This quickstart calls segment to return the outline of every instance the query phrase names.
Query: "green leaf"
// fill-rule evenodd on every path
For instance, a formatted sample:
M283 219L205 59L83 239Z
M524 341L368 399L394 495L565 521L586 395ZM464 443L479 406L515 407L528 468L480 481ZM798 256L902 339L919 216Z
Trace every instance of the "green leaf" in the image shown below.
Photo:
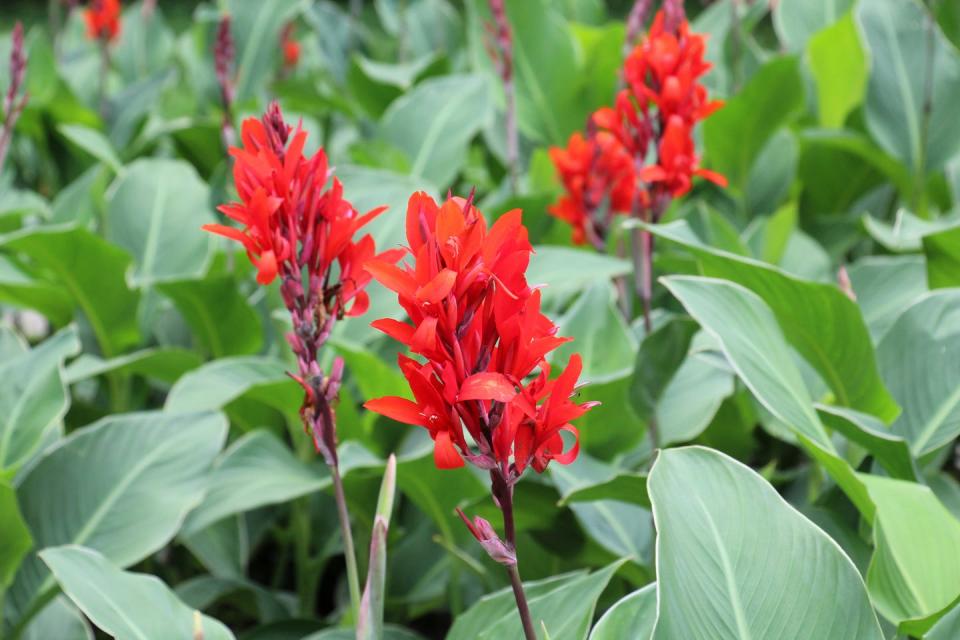
M833 444L813 407L813 401L771 310L760 298L745 288L727 281L707 278L674 276L661 280L708 332L718 339L727 358L739 376L761 404L792 431L811 456L821 463L861 512L869 519L873 509L862 483L845 460L838 456Z
M174 536L187 512L199 503L205 489L205 477L226 436L227 424L223 416L217 413L173 414L154 412L112 416L77 431L45 452L24 478L17 489L24 518L32 533L37 550L68 544L82 545L103 553L111 562L124 566L133 565L165 545ZM34 555L30 555L7 596L21 614L50 591L52 581Z
M39 267L47 271L50 281L63 286L70 294L75 304L82 309L93 330L104 356L111 357L138 343L140 338L136 315L140 295L128 288L125 276L132 260L125 252L85 229L68 226L56 226L30 229L0 238L0 247L29 257Z
M157 285L157 290L170 299L190 327L197 342L214 357L245 355L259 351L263 343L263 328L260 316L239 289L236 279L231 276L214 276L201 279L188 279L164 282Z
M22 640L48 640L52 638L59 640L94 640L94 635L82 613L64 596L58 596L37 615L26 628L21 636Z
M927 290L925 279L926 264L922 256L869 256L859 260L848 268L848 274L860 308L875 344L879 342L902 311L907 308Z
M923 636L924 640L952 640L960 636L960 605L956 605L935 624L932 626L927 634Z
M72 124L63 124L58 127L58 131L73 143L110 168L114 173L119 174L123 172L123 164L114 150L110 142L100 131L85 126Z
M17 570L24 557L33 546L32 536L22 517L14 489L5 478L0 477L0 521L4 522L0 533L0 592L5 591L12 581Z
M453 75L426 80L391 104L384 115L380 125L381 133L387 141L407 153L412 162L410 173L439 185L450 185L466 161L468 144L480 131L491 114L486 79L477 75ZM428 119L423 114L431 114Z
M216 360L188 373L178 380L166 398L165 411L176 412L218 410L244 395L258 390L268 392L269 405L290 412L299 408L303 395L302 388L287 376L286 366L278 360L265 357L234 357Z
M775 212L786 197L796 177L799 149L796 136L786 129L780 129L770 137L759 153L750 170L745 186L744 209L752 216ZM777 260L767 260L773 262Z
M127 250L134 258L135 267L129 279L134 286L145 286L164 281L201 276L208 262L213 236L199 229L202 224L215 221L209 206L210 190L190 164L177 160L154 158L134 161L113 185L107 206L106 223L108 240Z
M611 280L616 277L631 273L632 267L628 260L595 252L565 247L536 245L527 273L527 279L531 286L544 285L543 294L545 301L561 301L572 295L579 293L597 282Z
M581 640L586 637L598 598L618 568L622 565L621 561L588 575L584 571L524 584L533 624L538 629L545 628L551 640ZM523 634L512 591L508 588L483 597L465 613L457 617L446 640L484 640L498 638L520 638Z
M357 623L357 638L361 640L378 640L384 636L384 605L386 598L387 550L387 537L396 489L396 456L391 454L386 465L378 499L377 508L371 538L368 571Z
M192 351L176 347L155 347L141 350L107 360L88 354L82 354L66 367L64 377L65 383L72 384L98 376L113 372L137 374L164 382L173 383L189 370L199 367L202 363L200 356Z
M630 400L641 416L648 419L655 414L657 405L669 383L686 359L691 341L697 330L696 323L683 316L669 319L645 336L639 347L633 376L630 383L631 389Z
M942 218L934 220L927 220L919 217L903 209L899 209L892 223L886 222L865 214L863 218L864 228L874 240L888 250L895 253L914 252L922 249L924 236L953 227L957 222L957 217Z
M607 382L628 376L633 370L637 346L634 338L615 303L613 288L608 282L600 282L587 289L559 321L560 335L572 337L573 341L562 345L554 353L551 361L565 365L572 353L580 353L583 358L583 370L582 379L596 383Z
M856 567L833 540L781 498L769 484L749 468L719 452L698 446L662 450L651 472L649 486L657 532L658 617L653 637L668 639L693 638L831 638L882 640L883 635Z
M0 387L0 470L17 468L32 457L44 442L50 432L63 418L70 404L70 398L63 382L63 365L65 358L77 354L81 348L75 327L71 326L55 335L33 349L5 359L0 364L0 375L5 382Z
M890 422L897 414L897 405L880 378L871 339L859 309L837 286L798 279L770 265L715 250L700 243L682 221L665 225L656 225L649 228L655 235L680 244L697 257L703 275L732 280L760 296L773 311L784 334L791 344L817 371L835 395L838 403Z
M613 500L643 506L649 509L650 503L647 491L647 477L645 473L629 472L620 472L611 466L607 475L592 478L587 481L578 477L575 484L567 485L566 490L561 492L560 506L578 502L589 502L599 500Z
M742 189L755 160L769 138L784 125L791 121L803 105L804 95L802 80L797 59L793 57L780 57L767 62L750 80L741 92L727 102L724 107L705 121L703 131L707 159L711 167L724 174L734 186Z
M862 475L863 479L876 506L874 525L875 551L867 572L867 584L877 609L885 618L898 625L901 633L919 636L928 630L960 596L960 523L939 501L928 487L914 483L871 475Z
M780 42L789 50L794 51L802 50L814 34L822 34L824 28L835 23L849 8L853 4L853 0L832 0L828 2L823 2L804 0L781 0L773 6L773 24Z
M286 502L328 487L331 483L329 472L320 464L307 464L298 460L287 446L266 430L257 430L246 434L231 445L223 454L211 473L203 502L191 512L181 530L184 535L194 534L227 516L251 510L261 506ZM341 473L345 476L354 468L380 466L383 462L351 441L339 446Z
M14 306L33 309L41 313L54 325L60 327L70 323L74 314L74 304L68 292L62 287L54 283L30 277L5 256L0 255L0 300Z
M807 55L817 92L819 121L821 126L829 128L841 128L848 114L861 104L864 97L867 79L867 65L864 52L858 36L852 14L846 14L843 18L816 34L807 45ZM801 2L808 6L816 6L820 3Z
M960 435L960 325L960 290L950 289L930 293L919 300L902 313L878 345L878 360L886 383L903 408L903 412L892 426L893 432L907 439L915 456L920 457L947 444Z
M960 120L956 119L955 106L960 100L960 54L945 38L926 8L915 0L874 0L859 3L856 10L857 20L870 53L871 63L865 108L866 123L872 135L884 149L910 167L913 174L937 172L960 148Z
M591 631L589 640L622 640L626 638L632 638L636 640L650 640L657 617L657 597L656 584L652 583L622 598L606 611Z
M955 227L923 236L922 240L923 248L927 261L927 281L930 288L935 289L960 286L960 227Z
M268 3L251 3L244 0L225 0L226 11L231 17L231 31L236 47L235 95L237 103L242 103L263 93L270 77L278 67L280 49L278 45L282 27L308 4L303 0L278 0Z
M67 545L45 549L40 555L68 596L100 629L114 637L144 639L166 637L189 638L201 637L205 640L232 640L234 636L223 624L189 608L159 579L151 575L123 571L98 552L81 546Z
M656 415L660 446L689 441L699 436L710 424L724 400L734 393L734 374L719 359L705 354L691 353L670 380L656 407Z
M919 474L908 444L904 439L890 432L883 423L871 416L842 408L817 405L817 412L825 426L841 434L850 441L858 444L871 453L892 477L913 481L918 480Z

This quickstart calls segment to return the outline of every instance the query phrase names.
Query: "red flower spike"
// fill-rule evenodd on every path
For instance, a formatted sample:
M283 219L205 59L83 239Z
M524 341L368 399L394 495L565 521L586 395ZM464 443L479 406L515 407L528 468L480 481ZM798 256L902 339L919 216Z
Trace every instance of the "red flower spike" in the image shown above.
M394 249L377 254L373 239L369 234L356 239L358 231L384 210L379 208L361 216L343 196L341 183L333 178L322 148L308 159L303 153L307 134L299 125L295 129L286 124L278 105L273 103L261 119L245 119L241 131L242 146L229 149L235 160L233 174L239 201L218 207L221 212L240 224L240 228L219 224L204 225L203 229L241 243L257 271L257 281L265 286L280 278L282 296L290 313L294 330L287 338L297 356L299 375L293 376L305 389L305 401L300 413L313 432L315 444L330 465L336 463L333 407L342 375L342 361L336 359L329 375L321 373L316 357L338 318L362 314L370 304L365 289L372 277L363 264L376 259L378 264L391 264L402 258L402 250Z
M293 37L294 23L290 22L284 28L281 33L281 45L283 56L284 65L288 68L293 68L298 64L301 52L301 44Z
M119 0L91 0L89 8L85 10L84 17L87 27L87 35L90 40L97 40L113 41L120 35L120 20L121 8Z
M407 238L413 265L400 266L379 260L368 262L367 269L383 286L395 291L412 324L384 318L372 325L407 346L410 351L425 358L422 363L402 355L398 361L415 399L392 397L370 400L364 407L398 421L426 428L434 442L434 460L439 468L456 468L468 461L483 469L498 469L507 482L514 484L528 465L542 472L552 459L567 464L576 456L576 444L565 450L559 431L576 432L569 422L593 406L570 401L580 368L576 357L556 381L548 381L547 354L567 340L556 336L557 326L540 312L540 293L529 286L524 276L532 250L519 210L502 215L491 228L469 199L450 198L440 206L422 192L411 196L407 211ZM529 382L528 378L539 369L539 375Z

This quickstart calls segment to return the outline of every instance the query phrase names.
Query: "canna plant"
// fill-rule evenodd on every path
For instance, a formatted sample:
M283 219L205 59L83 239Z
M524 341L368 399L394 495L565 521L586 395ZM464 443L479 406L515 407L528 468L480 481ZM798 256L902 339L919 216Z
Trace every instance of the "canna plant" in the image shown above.
M403 423L424 427L434 442L433 457L437 468L452 469L469 463L489 473L492 498L502 515L505 539L500 539L488 521L478 516L472 521L459 509L459 516L490 557L507 568L525 636L530 640L537 638L518 569L514 509L514 487L529 467L542 474L552 460L565 465L575 460L579 449L577 430L571 423L597 403L571 401L582 368L580 356L575 353L557 377L552 379L547 355L568 340L557 335L558 327L540 311L541 293L528 285L525 275L532 249L518 209L505 213L489 228L471 198L449 198L440 206L424 192L410 197L406 215L407 250L414 264L398 267L393 260L372 260L366 268L386 288L396 292L411 324L384 317L372 325L405 346L423 362L400 354L397 359L415 400L393 396L367 401L364 407ZM564 443L563 432L570 434L572 443Z

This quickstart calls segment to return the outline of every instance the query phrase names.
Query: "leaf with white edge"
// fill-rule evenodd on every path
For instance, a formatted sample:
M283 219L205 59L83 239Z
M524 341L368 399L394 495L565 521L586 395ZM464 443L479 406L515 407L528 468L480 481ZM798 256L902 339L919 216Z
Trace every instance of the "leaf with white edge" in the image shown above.
M915 456L920 457L954 440L960 433L960 328L960 289L946 289L928 293L903 312L885 335L877 350L881 370L887 385L904 409L891 428L893 432L907 439Z
M580 292L597 283L630 273L632 268L628 260L595 252L557 246L536 246L526 276L531 286L543 285L543 296L545 300L556 301Z
M53 325L60 327L70 323L74 314L74 304L69 294L62 286L33 277L24 272L19 266L4 256L0 256L0 301L18 307L36 310L45 316Z
M581 379L596 383L607 382L628 376L633 370L637 348L636 340L624 321L622 313L616 307L612 285L608 281L595 284L585 291L558 322L560 328L559 335L572 337L573 341L561 345L551 356L551 361L564 366L572 354L579 353L583 359L583 371Z
M586 637L593 615L597 600L614 574L624 562L620 561L588 575L583 571L524 584L533 624L538 629L545 628L551 640L581 640ZM521 638L523 634L512 591L508 588L483 597L464 613L457 617L447 636L447 640L490 640L506 638Z
M848 266L847 270L856 298L874 342L878 343L899 315L917 299L928 290L925 281L926 262L922 256L910 255L908 256L867 256Z
M221 413L188 413L145 412L112 416L76 431L45 452L24 477L17 490L25 520L33 535L36 550L67 544L82 545L103 553L110 561L124 567L135 563L166 545L176 533L188 512L199 503L206 488L206 476L226 437L227 422ZM7 599L21 614L49 592L54 585L42 565L32 553L22 566Z
M866 575L871 597L878 611L899 628L900 633L918 636L926 632L960 597L960 523L940 502L929 488L916 483L863 474L862 478L876 506L874 522L875 551Z
M449 185L466 162L468 144L480 131L492 113L486 79L477 75L455 75L428 79L392 103L383 116L380 127L384 139L405 152L411 160L411 174L428 180L439 185Z
M46 548L39 556L48 565L66 594L98 628L116 638L136 638L144 640L156 638L202 638L206 640L232 640L234 636L223 624L188 607L158 578L152 575L124 571L94 550L75 545Z
M923 237L956 226L959 217L949 216L933 220L928 220L917 216L904 209L898 209L892 222L879 219L867 214L863 214L862 221L865 229L872 239L889 251L895 253L907 253L919 251L923 248Z
M246 434L231 445L223 454L210 475L206 494L202 503L190 514L181 531L182 535L190 535L229 515L246 511L265 505L285 502L319 490L330 484L329 473L322 473L317 465L309 465L297 459L287 446L266 430L258 430Z
M960 636L960 604L958 604L941 618L936 624L932 626L927 634L923 636L924 640L954 640Z
M948 229L923 236L922 241L924 253L926 257L928 286L932 289L960 286L960 232L960 227L953 227Z
M92 327L104 356L111 357L138 343L140 339L136 310L139 304L139 294L128 287L125 275L131 263L130 255L86 229L67 225L33 228L0 237L0 248L28 255L37 266L49 271L49 281L64 287L70 294L76 306L80 307Z
M695 255L703 275L733 281L758 295L773 311L786 339L817 371L835 395L839 404L873 415L888 422L897 416L898 408L894 399L886 388L877 368L873 345L859 308L835 285L809 281L794 277L773 266L708 247L698 240L684 220L664 225L653 225L648 228L657 236L678 244Z
M0 379L5 381L0 387L0 470L16 468L25 462L38 450L48 433L66 414L70 401L63 379L63 363L66 358L77 354L81 347L75 326L69 326L31 350L3 360L0 364Z
M188 371L199 367L202 363L201 357L193 351L177 347L154 347L119 356L108 360L89 354L82 354L71 362L65 369L64 379L66 383L72 384L112 372L132 373L159 380L163 382L173 383Z
M788 50L795 51L802 50L812 36L826 27L836 22L849 8L854 0L832 0L828 2L812 2L808 0L781 0L773 6L773 24L779 40Z
M813 407L813 401L771 309L754 293L732 282L709 278L676 276L661 279L663 283L681 302L702 327L718 339L727 358L739 376L761 404L792 431L807 451L821 464L868 519L872 516L873 506L868 497L865 488L847 461L840 457Z
M884 637L856 567L832 539L793 508L766 481L748 467L719 452L701 447L685 447L662 450L652 469L649 484L657 533L658 617L653 637L658 640L705 638L804 640L811 638L843 638L847 640L880 640Z
M841 434L850 441L856 443L871 453L885 470L893 477L905 480L916 481L921 477L910 451L909 444L901 437L893 433L881 422L872 416L843 408L816 404L818 414L825 426Z
M208 186L189 163L178 160L151 158L134 161L118 179L111 189L107 204L106 222L107 238L130 253L134 258L135 265L129 282L140 287L164 281L200 276L207 265L214 237L198 229L202 224L216 222L209 204L210 194Z
M0 477L0 522L4 523L0 531L0 592L4 591L10 584L22 560L32 546L32 538L29 530L23 520L17 500L15 490L6 479Z
M49 640L53 639L62 640L94 640L93 632L83 615L66 596L60 595L40 611L23 631L22 640Z
M61 134L76 145L110 168L114 173L119 174L124 170L122 161L118 157L109 140L98 130L75 124L62 124L58 128Z
M251 356L224 358L210 362L180 378L168 394L164 410L174 412L212 410L221 409L231 402L253 390L267 388L274 392L271 405L289 411L297 409L302 401L302 389L287 376L287 368L281 361L272 358Z
M734 376L727 366L717 363L716 359L703 354L691 353L670 379L660 398L656 408L656 417L660 446L693 440L709 426L724 400L734 392Z
M593 628L588 640L623 640L627 638L634 640L650 640L657 617L657 599L656 584L652 583L622 598L606 611Z
M865 107L866 124L872 135L884 149L910 167L914 174L937 172L960 148L960 119L956 118L955 105L960 103L960 53L946 38L927 8L918 0L872 0L857 3L856 16L871 63Z

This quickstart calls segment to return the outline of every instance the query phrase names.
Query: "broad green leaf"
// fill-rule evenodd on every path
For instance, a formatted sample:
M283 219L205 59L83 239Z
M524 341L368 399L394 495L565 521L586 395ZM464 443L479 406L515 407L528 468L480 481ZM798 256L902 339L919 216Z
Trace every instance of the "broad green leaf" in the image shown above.
M158 282L201 276L207 264L214 236L199 229L202 224L215 221L209 206L210 193L208 188L191 165L179 160L154 158L138 160L131 164L112 186L107 208L106 225L108 239L128 251L134 257L135 267L129 279L134 286L152 285Z
M266 430L257 430L244 435L225 451L211 473L203 502L191 512L182 529L184 536L198 531L228 515L245 511L264 505L285 502L318 490L329 484L328 474L321 474L315 465L309 465L297 459L287 446Z
M639 564L645 564L649 558L653 537L649 509L636 505L636 499L629 502L606 499L569 503L569 506L587 534L603 547L619 557L630 557ZM551 465L550 475L560 494L569 494L576 487L582 486L584 482L597 481L610 475L606 465L582 453L569 465Z
M0 238L0 248L29 256L38 267L46 271L51 282L61 285L70 293L75 305L82 309L93 330L104 356L110 358L138 343L140 338L136 315L140 295L128 288L125 276L131 261L128 254L85 229L67 226L30 229Z
M123 571L97 551L76 545L68 545L45 549L39 556L48 565L64 591L97 627L114 637L148 639L165 637L188 638L201 637L205 640L232 640L234 636L223 624L189 608L159 579L152 575Z
M486 79L477 75L453 75L426 80L391 104L384 115L380 127L383 138L406 153L411 160L411 174L439 185L450 185L465 163L468 144L480 131L491 114Z
M853 0L812 1L808 0L781 0L773 6L773 24L780 42L790 51L802 51L813 36L838 20L853 4Z
M750 169L745 186L744 201L744 209L751 217L774 212L784 200L796 177L799 148L796 136L786 129L780 129L767 140ZM773 262L777 260L766 260Z
M922 240L924 252L926 256L928 286L932 289L960 286L960 227L954 227L949 229L923 236Z
M691 341L697 330L697 324L684 316L670 318L645 336L639 346L633 376L630 383L630 400L640 415L647 419L655 413L657 405L667 386L687 357Z
M919 484L871 475L862 475L863 479L876 506L874 525L875 552L867 572L867 584L874 603L881 614L899 627L901 634L920 635L927 631L960 596L960 523L939 501L929 488Z
M295 614L294 608L290 606L289 598L283 592L270 590L244 578L232 578L203 575L179 583L175 589L176 596L190 607L199 610L207 610L219 600L243 594L251 596L256 604L259 619L263 622L288 619Z
M226 11L231 17L231 32L236 46L235 89L237 102L242 103L258 96L265 91L267 82L280 64L280 48L278 44L282 27L308 4L303 0L276 0L266 3L252 3L245 0L225 0Z
M525 584L525 590L534 626L538 629L545 628L550 640L582 640L586 638L598 598L617 569L622 565L621 561L588 575L584 571ZM523 634L512 591L508 588L483 597L465 613L457 617L446 640L485 640L497 638L520 638ZM522 572L522 561L519 566Z
M190 327L196 340L203 349L215 357L246 355L259 351L263 342L263 330L260 316L239 289L236 279L231 276L215 276L199 279L187 279L164 282L157 285L157 290L170 299Z
M886 249L894 253L913 252L921 250L923 246L923 238L928 235L951 228L957 224L959 218L951 217L929 220L921 218L903 209L899 209L891 224L868 215L864 215L863 220L864 227L871 237Z
M856 443L871 453L892 477L913 481L918 479L919 473L907 442L902 438L894 434L881 422L874 417L847 409L822 405L817 405L818 414L825 426L841 434L850 441Z
M960 120L956 119L955 106L960 100L960 53L945 39L941 30L924 6L916 0L874 0L857 4L856 15L871 61L865 108L866 123L871 133L884 149L907 165L914 174L937 172L960 148Z
M575 484L568 485L565 491L561 491L561 499L559 504L564 505L579 502L589 502L599 500L615 500L627 503L636 504L649 508L650 503L647 491L647 475L639 472L621 472L611 467L608 475L592 478L586 482L582 479L578 478Z
M163 14L163 6L155 6L152 11L143 10L143 2L125 7L122 27L114 53L114 63L125 80L129 82L161 70L171 62L170 58L174 51L174 36L168 26Z
M819 124L828 128L841 128L848 114L863 102L867 79L867 67L864 52L859 40L852 14L847 14L837 22L814 35L806 46L808 60L817 90ZM793 0L792 4L805 4L812 7L821 4L814 2L805 3Z
M396 456L391 454L386 465L378 499L376 512L371 537L368 570L356 626L357 638L361 640L380 640L384 633L384 606L387 595L386 591L388 531L396 492Z
M680 244L695 255L704 275L732 280L755 293L772 309L785 336L791 344L817 371L835 395L838 403L890 422L897 414L897 405L880 378L871 339L859 309L837 286L798 279L775 267L713 249L700 243L682 221L670 224L649 227L655 235Z
M264 357L233 357L214 361L184 375L172 388L166 399L165 411L172 412L218 410L242 396L258 389L269 390L272 396L271 405L290 412L299 408L302 401L302 389L287 376L287 368L283 363L275 359Z
M656 584L652 583L621 599L606 611L593 628L588 640L621 640L628 638L639 640L650 640L657 617L657 597Z
M660 446L693 440L707 428L719 409L722 402L734 392L734 376L727 366L704 354L691 353L672 377L663 392L656 407L656 415Z
M568 135L573 131L581 128L589 113L579 103L577 74L580 70L577 43L571 28L555 4L549 0L527 0L523 2L505 3L514 43L514 80L516 91L518 126L521 132L532 139L542 143L565 144ZM486 36L483 23L491 19L486 1L474 0L467 5L470 13L470 52L474 68L490 70L490 80L497 82L483 40Z
M63 365L65 358L77 354L81 348L75 327L71 326L50 338L33 349L5 359L0 364L0 377L5 381L0 387L0 470L17 468L35 454L51 431L63 418L70 404L70 398L63 382Z
M75 607L69 599L62 595L57 597L34 618L26 628L21 636L22 640L49 640L53 638L60 640L94 640L94 635L82 613Z
M914 301L928 290L925 282L926 270L925 259L921 256L869 256L861 259L849 266L847 270L858 304L875 343L879 342L896 319Z
M571 295L581 292L597 282L608 280L631 273L632 267L628 260L594 252L559 246L536 246L527 273L527 279L531 286L544 285L543 294L545 300L560 301Z
M371 80L383 84L392 86L402 90L408 90L413 87L418 77L437 60L437 55L432 53L415 59L403 62L389 63L376 61L361 55L355 58L358 68Z
M637 347L635 340L614 300L613 287L607 282L600 282L587 289L559 321L560 335L572 337L573 341L563 345L554 352L552 362L565 366L572 353L580 353L583 359L583 370L582 379L596 383L612 381L629 375L633 369Z
M830 537L799 513L754 471L721 453L700 446L662 450L650 474L649 486L658 536L657 551L658 618L652 638L674 640L697 638L777 639L840 638L847 640L880 640L884 637L869 601L863 581L853 563Z
M729 362L760 403L778 420L791 430L811 456L820 462L863 514L869 519L873 509L862 483L845 460L838 456L833 444L813 407L813 401L771 310L760 298L745 288L727 281L707 278L674 276L662 280L667 287L681 302L702 327L718 339Z
M889 388L904 410L892 426L893 432L907 439L915 456L920 457L947 444L960 435L960 333L960 290L948 289L927 294L902 313L883 338L877 349L880 369Z
M22 517L14 488L6 479L0 477L0 522L4 522L0 532L0 592L5 591L11 582L24 557L32 547L33 543L31 534Z
M70 295L62 286L36 278L30 277L5 256L0 256L0 301L18 307L33 309L41 313L55 326L64 326L72 320L74 312L74 304Z
M88 354L82 354L66 367L64 377L65 383L74 384L83 380L113 372L138 374L164 382L173 383L189 370L199 367L202 363L200 356L192 351L176 347L156 347L142 350L107 360Z
M923 636L924 640L952 640L960 636L960 604L958 604L941 618L936 624L931 627L928 633Z
M119 174L123 172L123 165L113 148L110 142L100 131L80 125L70 124L63 124L58 127L59 132L76 145L110 168L114 173Z
M741 92L727 102L724 107L705 121L703 131L707 159L711 167L724 174L735 188L743 188L751 167L767 141L778 129L790 122L802 107L804 95L803 84L797 59L792 57L778 57L765 64L751 79Z
M68 544L83 545L104 554L111 561L123 567L136 563L165 545L174 536L188 511L199 503L205 489L205 477L226 436L227 424L223 416L216 413L172 414L156 412L115 415L76 431L46 451L23 479L17 490L24 518L32 533L37 550ZM54 584L34 554L29 556L7 597L21 614L47 594Z

